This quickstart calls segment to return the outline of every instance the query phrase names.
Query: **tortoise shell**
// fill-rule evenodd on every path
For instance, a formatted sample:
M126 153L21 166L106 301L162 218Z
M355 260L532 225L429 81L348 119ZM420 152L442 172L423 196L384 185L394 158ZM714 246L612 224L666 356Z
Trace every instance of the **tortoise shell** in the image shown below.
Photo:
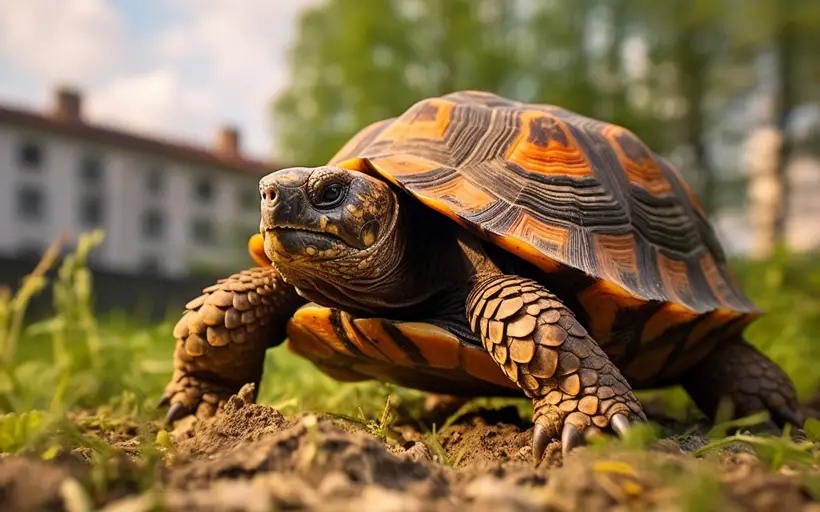
M737 286L727 268L725 253L693 192L672 163L651 151L639 138L623 127L594 120L555 106L519 103L485 92L465 91L419 101L399 117L377 122L358 132L331 160L328 164L365 171L373 170L434 209L551 273L566 265L617 287L619 294L641 299L676 303L696 313L723 308L743 313L757 310Z
M373 123L356 134L328 162L332 165L377 174L469 230L532 263L549 274L566 275L568 270L583 273L592 282L575 291L592 334L603 346L617 336L618 314L625 309L640 310L647 315L640 341L653 342L672 326L699 322L699 331L688 335L689 346L717 328L740 330L761 313L736 283L727 265L725 253L695 194L672 163L647 147L636 135L623 127L586 117L556 106L520 103L487 92L463 91L419 101L398 117Z
M470 231L533 264L552 277L549 284L565 297L573 296L576 313L605 352L636 386L673 378L723 340L740 331L761 314L732 278L723 248L692 190L672 163L647 147L635 134L622 127L586 117L556 106L520 103L487 92L463 91L419 101L398 117L375 122L358 132L330 159L329 164L382 177ZM260 236L252 241L251 252L260 264L266 264ZM422 347L435 336L417 337L417 328L408 339ZM330 338L321 342L333 346L356 341ZM300 321L311 324L315 311Z

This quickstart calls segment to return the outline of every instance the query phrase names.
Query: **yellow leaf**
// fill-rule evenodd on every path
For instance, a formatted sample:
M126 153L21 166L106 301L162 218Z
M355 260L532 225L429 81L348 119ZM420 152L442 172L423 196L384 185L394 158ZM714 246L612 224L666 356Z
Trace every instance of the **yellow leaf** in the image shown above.
M637 496L641 494L642 490L641 486L637 483L630 480L628 480L622 483L622 488L627 495L632 496Z
M621 461L607 460L603 460L594 462L593 467L594 471L604 473L613 473L632 476L636 475L636 471L629 465Z

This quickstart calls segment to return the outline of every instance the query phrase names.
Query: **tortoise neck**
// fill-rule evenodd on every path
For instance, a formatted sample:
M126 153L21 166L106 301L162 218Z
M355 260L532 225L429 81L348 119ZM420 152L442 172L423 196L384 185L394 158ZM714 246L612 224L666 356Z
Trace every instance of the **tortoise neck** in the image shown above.
M383 292L386 307L378 313L390 319L420 320L447 319L459 324L464 320L464 303L475 271L474 264L465 253L461 246L463 238L473 239L471 235L455 222L412 198L403 197L401 205L403 209L402 236L403 252L398 266L390 281L386 280Z

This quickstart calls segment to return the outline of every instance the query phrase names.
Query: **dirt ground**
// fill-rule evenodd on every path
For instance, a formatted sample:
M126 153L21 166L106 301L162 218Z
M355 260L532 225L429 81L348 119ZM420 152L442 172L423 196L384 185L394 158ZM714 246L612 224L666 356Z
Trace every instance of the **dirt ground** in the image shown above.
M72 512L94 509L123 512L158 510L244 511L291 510L354 511L491 510L495 512L541 510L819 510L820 505L811 502L807 478L787 468L773 473L755 455L741 448L726 449L705 461L688 453L707 443L698 433L664 439L643 450L600 451L590 447L580 448L564 461L557 442L551 445L543 463L536 469L530 462L530 425L520 419L514 408L470 414L437 435L438 444L410 425L396 426L391 441L383 442L358 423L307 414L287 418L270 407L251 403L246 387L212 420L184 426L173 433L174 445L153 476L159 484L146 491L131 469L137 446L126 436L107 440L122 453L116 474L97 501L92 504L78 482L96 478L80 451L48 462L20 457L0 459L0 510L67 510Z

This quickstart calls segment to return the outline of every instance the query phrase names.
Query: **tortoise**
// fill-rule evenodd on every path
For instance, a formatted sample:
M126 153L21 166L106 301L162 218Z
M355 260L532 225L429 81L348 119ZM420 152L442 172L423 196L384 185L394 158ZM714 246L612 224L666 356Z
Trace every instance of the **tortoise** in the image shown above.
M218 281L189 303L173 331L176 340L174 374L161 401L170 423L192 414L205 419L246 382L260 383L266 349L283 343L333 378L347 382L376 379L447 396L526 396L533 401L532 457L538 462L550 441L561 439L564 454L593 434L621 433L646 417L633 391L681 384L702 412L713 418L720 401L728 398L737 417L764 409L778 426L802 426L793 384L782 369L743 338L743 329L762 314L733 279L724 251L696 196L671 162L655 153L630 130L554 106L513 101L492 93L468 90L420 100L399 116L370 124L352 137L325 166L284 168L260 178L261 223L247 246L257 265Z

